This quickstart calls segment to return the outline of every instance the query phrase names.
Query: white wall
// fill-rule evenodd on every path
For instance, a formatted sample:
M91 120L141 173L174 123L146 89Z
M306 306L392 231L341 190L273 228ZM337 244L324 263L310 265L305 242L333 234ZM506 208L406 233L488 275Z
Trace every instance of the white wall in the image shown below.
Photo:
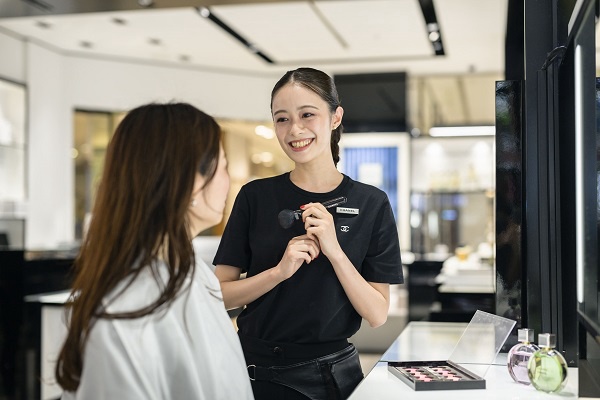
M92 109L102 111L123 111L144 103L155 101L186 101L216 117L262 121L270 118L269 108L270 92L279 75L278 71L271 76L202 70L191 68L76 57L63 54L34 43L21 41L0 32L0 77L27 84L29 102L28 119L29 136L28 183L28 200L25 206L27 220L25 246L29 249L53 248L72 242L74 237L74 175L71 153L73 138L73 110L78 109Z
M254 120L270 120L270 92L279 75L267 76L245 75L181 68L177 69L161 66L145 65L141 63L132 63L67 57L66 67L69 76L68 87L70 92L72 105L83 108L117 110L125 110L150 101L169 101L173 100L189 102L215 117Z
M25 83L25 45L22 41L7 35L0 32L0 77L21 83Z
M25 246L30 249L58 247L62 243L72 241L74 221L73 168L71 156L72 140L72 116L65 83L67 79L64 57L36 45L27 44L27 80L29 100L28 124L29 128L28 181L28 199Z

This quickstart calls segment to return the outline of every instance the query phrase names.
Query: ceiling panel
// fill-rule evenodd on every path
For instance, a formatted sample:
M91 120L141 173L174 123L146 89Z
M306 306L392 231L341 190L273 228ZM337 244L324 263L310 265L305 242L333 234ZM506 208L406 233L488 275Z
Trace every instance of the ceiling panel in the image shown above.
M409 77L426 77L431 88L428 95L436 107L422 101L410 105L420 128L427 128L434 110L436 122L451 123L493 122L493 83L496 76L501 80L504 69L504 44L506 33L507 0L434 0L445 50L445 56L434 56L418 0L337 0L241 2L243 1L197 1L198 5L219 3L210 7L216 16L274 60L276 64L268 64L210 20L200 16L194 7L163 8L10 18L0 18L0 32L22 36L72 55L115 58L140 61L145 63L166 62L176 67L226 69L249 74L267 74L275 79L284 71L301 66L312 66L332 74L406 71ZM458 78L466 75L470 77L460 83ZM40 23L48 25L48 29L40 28ZM82 42L88 42L90 47L82 47ZM125 23L114 23L115 18ZM421 92L417 98L426 98Z
M312 9L308 2L294 2L292 3L276 3L212 7L216 15L270 57L279 62L300 58L305 54L309 58L329 58L331 52L339 51L340 45Z
M368 0L366 1L355 1L350 4L337 1L327 1L315 3L348 44L348 45L341 57L358 59L374 57L393 58L432 57L434 53L432 46L428 39L424 19L417 1L413 0Z
M200 16L194 8L172 8L174 9L144 10L111 12L0 19L0 26L18 34L50 45L66 52L133 58L145 60L166 61L217 67L229 67L233 65L244 65L250 68L263 68L264 64L243 46L210 21ZM113 22L115 18L124 21L124 25ZM82 47L82 42L89 42L92 47ZM151 44L152 40L158 40L159 44ZM49 27L41 28L40 23Z
M0 30L30 38L70 53L132 58L139 60L184 63L188 66L235 69L250 72L277 73L302 65L309 65L333 73L403 71L417 75L429 74L503 71L503 54L506 25L507 0L447 0L434 2L447 56L435 57L425 29L424 20L417 0L315 0L311 1L272 1L256 3L222 2L211 7L215 14L234 30L275 60L276 64L266 63L208 19L201 18L193 7L144 9L129 11L41 16L17 18L0 18ZM114 17L127 21L125 25L112 23ZM40 29L38 22L49 24L49 29ZM81 42L88 42L92 47L81 47ZM156 39L159 44L150 44L151 39Z
M467 68L462 72L487 72L503 70L504 56L504 49L506 33L507 3L503 1L489 0L447 0L436 2L436 10L444 44L449 63L461 63Z

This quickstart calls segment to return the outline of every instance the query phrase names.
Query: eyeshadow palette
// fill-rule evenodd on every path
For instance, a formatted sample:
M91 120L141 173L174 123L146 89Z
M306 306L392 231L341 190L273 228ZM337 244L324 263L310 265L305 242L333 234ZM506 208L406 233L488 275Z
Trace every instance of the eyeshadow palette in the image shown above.
M404 382L415 391L428 390L454 390L477 389L485 389L485 380L469 371L450 361L417 361L413 362L388 362L388 370Z

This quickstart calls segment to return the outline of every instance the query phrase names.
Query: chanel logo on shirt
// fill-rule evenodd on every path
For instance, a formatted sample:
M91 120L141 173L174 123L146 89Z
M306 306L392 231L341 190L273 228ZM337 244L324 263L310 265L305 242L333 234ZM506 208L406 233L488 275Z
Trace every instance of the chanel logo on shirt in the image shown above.
M336 210L337 213L344 214L351 214L358 215L359 213L359 209L355 208L339 207L337 207Z
M342 232L348 232L350 229L350 227L348 226L341 226L340 229Z

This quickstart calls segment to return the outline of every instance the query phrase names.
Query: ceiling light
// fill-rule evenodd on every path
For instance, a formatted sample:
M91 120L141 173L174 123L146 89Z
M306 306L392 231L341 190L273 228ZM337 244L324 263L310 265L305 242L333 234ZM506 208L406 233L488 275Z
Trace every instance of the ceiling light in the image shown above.
M40 28L45 29L50 29L52 25L50 23L42 21L36 21L35 25Z
M440 35L438 31L433 31L429 33L428 37L431 42L435 42L439 40L440 39Z
M209 17L211 13L209 9L206 7L200 7L196 10L198 10L198 12L202 17L207 18Z
M128 22L124 19L115 17L116 18L112 18L112 22L117 25L126 25L127 23Z
M262 125L258 125L255 129L255 134L262 137L266 139L271 139L275 136L273 130L270 128Z
M428 23L427 26L427 30L430 32L434 31L438 31L439 29L439 27L437 23Z
M418 0L424 18L426 30L429 39L432 44L434 50L435 56L441 56L445 55L443 44L442 35L440 27L438 23L433 0Z
M429 132L430 136L435 137L449 137L472 136L491 136L495 135L495 126L445 126L443 127L434 127L430 128Z
M149 7L153 5L154 3L154 1L152 0L138 0L138 5L139 5L143 7Z

